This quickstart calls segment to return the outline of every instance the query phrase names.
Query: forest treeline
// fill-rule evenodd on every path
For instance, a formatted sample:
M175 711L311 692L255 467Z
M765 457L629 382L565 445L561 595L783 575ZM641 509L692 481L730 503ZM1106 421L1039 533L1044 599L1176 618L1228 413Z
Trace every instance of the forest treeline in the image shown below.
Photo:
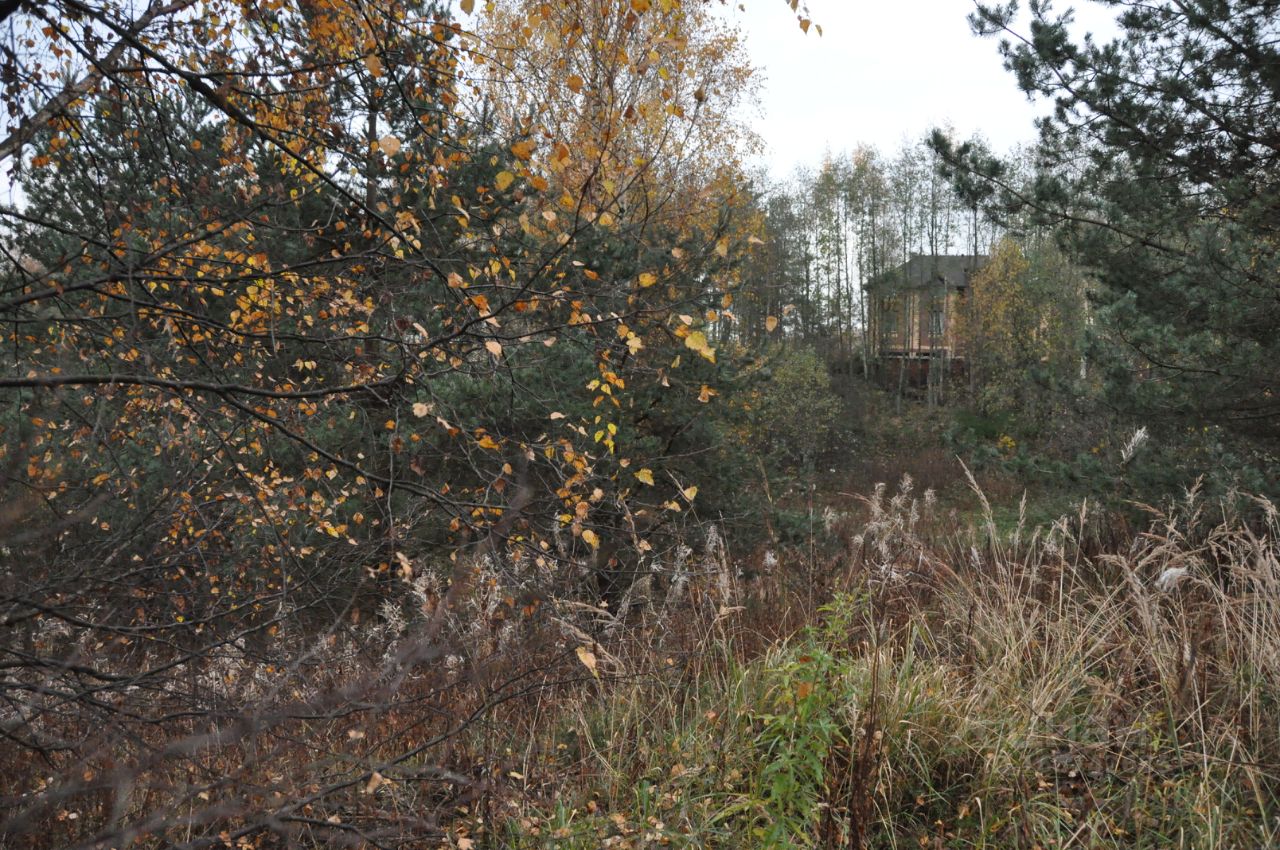
M522 770L496 741L503 710L628 675L651 650L662 671L689 671L712 627L748 607L739 584L767 574L811 616L832 585L818 550L844 544L815 504L820 470L842 470L867 420L878 350L868 334L869 285L917 253L989 255L958 319L969 375L944 401L946 449L982 470L1113 502L1167 497L1205 474L1211 494L1275 492L1276 166L1274 9L1256 2L1127 4L1116 45L1072 42L1068 22L1037 6L1030 37L1018 39L1013 7L978 8L974 29L1003 36L1004 59L1023 89L1056 99L1036 147L1007 157L941 131L890 153L857 146L783 182L750 173L754 137L740 116L756 82L740 39L709 0L383 2L379 0L175 0L138 5L59 0L0 4L7 197L0 207L0 776L0 844L58 847L206 847L475 845L478 823L502 818ZM902 400L873 424L885 445L902 423ZM808 12L792 1L777 12L809 33ZM780 613L757 637L796 625Z

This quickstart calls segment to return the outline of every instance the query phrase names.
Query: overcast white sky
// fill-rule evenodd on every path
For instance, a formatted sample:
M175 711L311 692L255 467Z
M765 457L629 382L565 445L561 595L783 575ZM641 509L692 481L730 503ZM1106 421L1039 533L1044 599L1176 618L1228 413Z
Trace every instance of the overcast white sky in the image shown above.
M995 39L974 37L966 21L974 0L806 0L814 23L822 25L824 35L802 33L787 5L779 0L751 0L728 14L743 27L752 61L766 76L761 92L762 115L753 123L770 148L764 162L776 178L786 176L798 165L819 165L825 151L840 152L865 142L889 153L907 139L918 139L933 126L950 123L963 138L979 131L999 151L1034 138L1033 118L1044 109L1028 102L1002 64ZM1078 30L1110 35L1116 31L1110 17L1091 2L1076 2Z

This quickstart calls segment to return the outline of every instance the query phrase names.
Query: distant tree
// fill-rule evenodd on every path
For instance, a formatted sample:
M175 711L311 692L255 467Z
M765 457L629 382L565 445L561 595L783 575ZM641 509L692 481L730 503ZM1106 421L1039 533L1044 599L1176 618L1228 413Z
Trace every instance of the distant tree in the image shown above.
M960 332L974 380L976 405L986 413L1011 415L1030 425L1043 425L1065 400L1064 389L1078 378L1083 350L1086 309L1083 277L1052 244L1042 244L1027 251L1008 237L998 244L987 265L975 275L960 320Z
M811 475L817 458L828 445L839 411L839 399L831 390L830 379L825 363L811 348L798 348L779 358L773 365L770 379L756 396L749 434L754 451L760 456L769 457L771 464L790 466Z
M797 196L799 190L784 186L774 186L767 189L761 199L761 244L755 255L755 261L744 268L742 285L738 302L745 332L753 343L761 342L773 330L803 332L801 318L806 314L793 309L805 303L806 269L810 252L807 222L804 218L801 200Z

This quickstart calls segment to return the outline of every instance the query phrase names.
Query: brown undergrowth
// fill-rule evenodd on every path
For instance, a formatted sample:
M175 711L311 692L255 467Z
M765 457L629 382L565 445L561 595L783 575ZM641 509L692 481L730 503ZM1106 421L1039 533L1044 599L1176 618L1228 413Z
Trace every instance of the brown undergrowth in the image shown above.
M470 595L444 617L435 617L445 593L433 574L407 563L376 609L352 606L322 630L311 612L281 612L269 632L202 644L197 650L142 636L105 637L52 620L38 623L30 639L36 651L63 655L58 669L22 669L8 683L27 697L2 709L6 742L0 748L0 847L419 847L483 840L487 824L501 822L523 806L550 804L559 791L541 769L545 733L567 707L593 702L629 683L705 678L718 660L704 649L732 632L735 658L758 655L814 617L811 597L782 600L775 558L762 554L749 576L731 557L717 529L709 526L655 554L619 599L587 597L591 566L574 563L572 580L551 581L525 564L476 560Z

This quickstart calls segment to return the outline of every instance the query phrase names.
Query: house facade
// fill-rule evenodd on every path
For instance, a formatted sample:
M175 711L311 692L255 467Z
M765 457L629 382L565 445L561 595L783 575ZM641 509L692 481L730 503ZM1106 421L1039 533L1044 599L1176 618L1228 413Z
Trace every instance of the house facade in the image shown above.
M906 263L872 280L866 287L868 311L868 340L873 358L874 371L880 381L897 385L900 393L904 386L926 387L930 402L943 400L947 388L963 375L965 354L959 319L963 313L972 277L988 260L984 255L930 255L913 253Z
M958 329L958 322L973 274L985 264L987 256L912 254L906 263L867 284L868 330L873 353L882 366L895 360L924 361L940 360L947 365L963 360L964 352Z

